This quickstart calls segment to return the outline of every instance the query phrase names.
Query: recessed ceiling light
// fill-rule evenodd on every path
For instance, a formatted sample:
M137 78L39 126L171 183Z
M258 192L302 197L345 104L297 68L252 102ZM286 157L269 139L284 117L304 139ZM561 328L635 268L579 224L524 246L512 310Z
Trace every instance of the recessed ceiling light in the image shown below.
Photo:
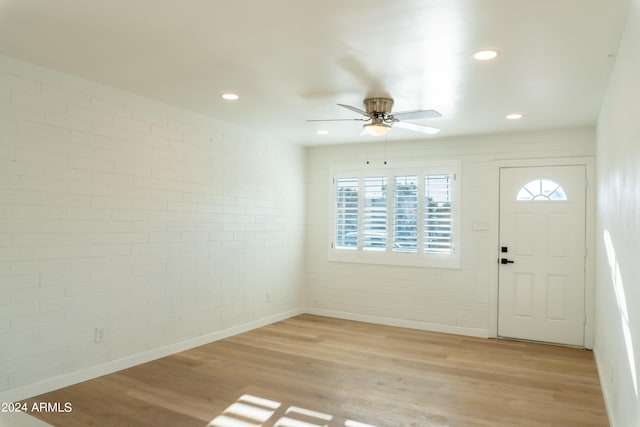
M498 54L498 52L494 50L483 50L477 52L473 54L474 59L482 61L486 60L490 60L496 58Z
M329 134L329 131L325 130L318 130L315 132L319 135L325 135Z
M508 114L506 117L506 119L511 120L518 120L523 118L523 115L519 113L514 113L512 114Z
M239 96L237 94L233 93L224 93L220 96L224 99L227 100L238 100L239 98Z

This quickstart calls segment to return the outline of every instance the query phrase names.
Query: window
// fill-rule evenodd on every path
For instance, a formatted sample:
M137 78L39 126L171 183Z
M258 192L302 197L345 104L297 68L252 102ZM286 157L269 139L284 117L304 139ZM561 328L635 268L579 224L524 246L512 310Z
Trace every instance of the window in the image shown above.
M347 249L355 249L358 245L358 226L359 222L358 207L358 197L359 179L357 178L341 178L337 180L335 219L336 235L336 246Z
M522 187L518 193L517 198L518 201L535 201L540 200L563 201L567 200L566 194L560 185L553 181L544 179L538 179L528 183Z
M418 218L419 213L418 180L418 176L395 176L394 181L393 229L393 246L392 250L398 252L409 252L413 253L417 252L418 244L418 227L419 223Z
M363 233L363 250L385 250L387 240L386 236L387 232L387 193L386 188L387 178L384 176L376 177L364 177L364 192L363 221L362 225Z
M419 168L411 167L398 167L379 170L366 169L357 171L333 170L332 189L333 200L331 213L332 239L329 251L329 260L449 268L459 268L459 256L456 252L460 237L459 216L460 184L460 162L446 162Z
M443 174L439 175L431 175L425 176L425 197L424 220L425 225L424 232L425 251L437 253L450 253L452 246L452 191L452 176L448 174Z

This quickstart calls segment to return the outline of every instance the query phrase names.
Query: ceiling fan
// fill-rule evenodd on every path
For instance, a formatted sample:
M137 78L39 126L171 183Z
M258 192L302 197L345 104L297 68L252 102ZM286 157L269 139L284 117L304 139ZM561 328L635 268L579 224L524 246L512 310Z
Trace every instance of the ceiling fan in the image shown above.
M306 120L310 122L329 121L361 121L370 122L363 125L363 131L370 135L379 136L386 134L392 126L428 134L436 134L441 130L433 127L403 121L407 119L413 119L434 118L441 117L440 113L434 110L416 110L392 113L393 99L382 97L372 97L364 100L365 110L345 104L336 104L361 115L367 118L342 119Z

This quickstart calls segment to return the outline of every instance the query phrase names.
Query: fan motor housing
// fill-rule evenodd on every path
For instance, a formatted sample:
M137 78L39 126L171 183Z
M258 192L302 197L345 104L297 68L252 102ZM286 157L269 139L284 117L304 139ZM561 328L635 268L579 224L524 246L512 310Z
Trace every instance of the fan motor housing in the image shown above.
M364 100L365 111L370 114L379 113L391 113L394 101L390 98L368 98Z

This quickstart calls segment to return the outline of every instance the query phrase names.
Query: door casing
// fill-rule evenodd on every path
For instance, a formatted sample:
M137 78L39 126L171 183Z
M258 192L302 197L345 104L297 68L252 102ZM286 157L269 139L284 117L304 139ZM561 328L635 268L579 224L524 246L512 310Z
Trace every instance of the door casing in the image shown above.
M503 264L499 270L499 282L498 333L500 337L533 340L582 347L584 343L585 242L586 170L585 165L545 166L500 168L500 245L507 251L500 258L513 264ZM516 201L516 195L523 186L539 179L548 179L562 188L568 197L567 201ZM526 311L528 315L518 314L520 309ZM554 314L549 314L549 309L554 310Z
M528 159L507 159L493 161L492 180L495 190L490 195L492 208L489 225L490 233L490 245L495 255L492 259L492 267L490 272L488 336L498 338L498 279L499 267L498 260L500 256L499 248L499 184L500 168L509 167L527 167L546 166L579 165L585 166L587 183L586 194L586 206L585 219L586 229L585 238L587 253L586 257L585 280L585 331L584 348L593 349L594 319L595 265L595 156L585 156L581 157L544 158Z

